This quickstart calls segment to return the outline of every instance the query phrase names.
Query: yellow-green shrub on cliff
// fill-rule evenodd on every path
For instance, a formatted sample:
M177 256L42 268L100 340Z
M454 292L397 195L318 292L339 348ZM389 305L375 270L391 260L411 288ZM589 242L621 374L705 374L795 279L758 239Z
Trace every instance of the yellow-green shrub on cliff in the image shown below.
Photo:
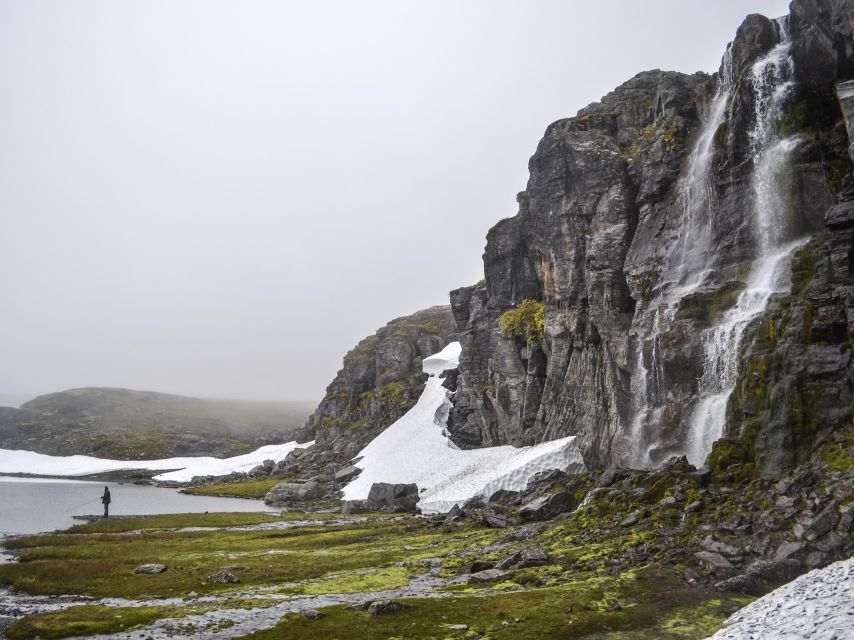
M544 336L544 306L542 302L530 299L525 299L518 306L503 313L499 320L499 326L503 335L508 338L519 336L524 336L530 343L541 343Z

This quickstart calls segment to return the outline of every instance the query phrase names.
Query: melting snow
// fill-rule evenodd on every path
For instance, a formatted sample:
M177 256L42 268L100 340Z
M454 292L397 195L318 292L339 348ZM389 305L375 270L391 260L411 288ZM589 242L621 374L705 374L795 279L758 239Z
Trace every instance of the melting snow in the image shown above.
M30 451L0 449L0 473L22 473L38 475L63 476L78 476L122 470L175 470L155 476L155 480L186 482L199 475L226 475L236 471L248 471L268 459L279 460L284 459L293 449L310 447L314 442L300 444L290 442L285 444L264 446L250 453L223 459L208 457L184 457L154 460L128 461L104 459L81 455L65 456L51 456Z
M454 341L437 354L424 359L423 370L430 375L416 405L406 414L380 434L357 455L362 458L354 465L364 471L344 488L344 500L365 499L373 482L416 483L421 493L419 508L425 513L440 513L479 495L487 498L500 489L517 491L524 489L532 476L541 471L560 469L571 473L584 471L584 465L573 436L528 447L519 448L504 446L462 451L445 435L448 413L451 407L447 392L438 376L443 370L457 368L461 348L460 343Z

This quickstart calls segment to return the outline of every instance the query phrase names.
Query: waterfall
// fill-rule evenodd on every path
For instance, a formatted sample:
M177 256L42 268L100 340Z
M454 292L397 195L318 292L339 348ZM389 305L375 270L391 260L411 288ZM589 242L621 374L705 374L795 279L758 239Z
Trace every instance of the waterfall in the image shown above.
M793 87L792 75L793 66L789 51L789 41L786 18L777 21L780 37L780 43L753 64L750 73L754 94L754 124L749 136L753 165L750 182L757 251L745 289L718 325L707 331L704 337L704 371L699 383L699 396L690 421L686 451L689 461L698 466L704 464L714 442L724 434L727 401L735 387L742 339L746 325L764 311L771 295L788 291L790 285L789 264L791 255L804 241L791 242L790 157L799 142L798 137L780 138L777 133L784 114L784 107Z
M636 336L635 362L631 391L634 403L634 416L629 432L627 464L638 469L649 466L648 450L650 445L644 432L653 412L651 394L657 389L659 338L669 327L675 315L680 300L701 287L710 273L712 257L711 237L715 192L713 172L716 134L725 119L734 81L731 46L727 46L715 93L702 117L701 128L687 161L687 168L676 185L681 214L676 240L670 245L665 255L661 278L663 283L660 291L651 305L652 313L651 332L646 336ZM645 367L643 349L647 339L651 345L651 368Z

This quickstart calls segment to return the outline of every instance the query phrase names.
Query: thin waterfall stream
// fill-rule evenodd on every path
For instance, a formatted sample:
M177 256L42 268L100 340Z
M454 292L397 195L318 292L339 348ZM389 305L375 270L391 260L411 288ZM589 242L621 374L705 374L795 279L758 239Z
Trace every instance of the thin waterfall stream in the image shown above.
M750 178L752 232L757 250L743 289L732 308L703 334L703 369L689 421L684 451L691 463L702 466L714 442L724 434L727 401L735 387L742 338L747 325L764 311L772 295L787 292L790 286L789 267L791 255L803 242L793 241L790 195L791 155L801 141L796 137L782 137L777 133L794 86L787 18L777 20L779 43L755 62L748 72L754 95L753 126L747 138L753 162ZM631 388L635 412L629 432L628 464L639 469L651 466L649 451L654 444L644 434L661 418L659 397L667 394L661 381L660 341L672 328L681 300L709 285L716 271L716 253L713 244L717 198L714 175L716 134L727 118L736 83L730 48L724 56L717 89L705 112L697 139L677 186L681 212L678 235L663 257L660 291L648 307L650 314L645 334L636 336L635 369Z
M747 280L747 286L717 326L711 328L704 337L704 371L699 383L699 398L691 417L686 453L690 462L698 466L704 464L714 442L724 435L727 402L736 385L740 352L744 331L750 322L763 313L772 295L789 291L791 279L789 271L790 257L805 240L793 241L791 231L792 214L790 197L791 155L801 141L796 137L779 137L778 130L785 114L784 109L793 88L793 63L789 53L789 39L786 19L777 20L780 41L773 49L754 63L750 75L755 95L754 126L750 134L750 148L754 165L751 176L754 228L758 251Z

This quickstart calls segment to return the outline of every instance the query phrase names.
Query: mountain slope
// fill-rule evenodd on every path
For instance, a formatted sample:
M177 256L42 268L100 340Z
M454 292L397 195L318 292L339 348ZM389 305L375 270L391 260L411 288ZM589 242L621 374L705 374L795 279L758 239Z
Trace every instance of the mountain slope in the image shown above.
M117 459L150 459L189 455L227 456L242 453L261 445L289 440L291 435L305 420L314 404L309 402L260 402L193 398L153 392L106 388L82 388L44 395L23 404L20 409L0 408L0 448L31 450L52 455L84 454Z

